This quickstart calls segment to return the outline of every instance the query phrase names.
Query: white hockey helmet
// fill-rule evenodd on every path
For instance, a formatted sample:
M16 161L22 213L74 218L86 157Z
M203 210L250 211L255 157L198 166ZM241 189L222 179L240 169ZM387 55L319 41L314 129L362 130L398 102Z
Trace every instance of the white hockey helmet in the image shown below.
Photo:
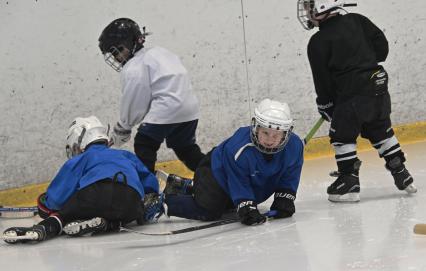
M283 103L276 101L268 99L263 99L257 106L254 111L254 117L252 118L251 133L251 139L253 143L260 151L264 153L271 154L276 153L280 151L284 148L288 141L293 128L293 121L289 107L287 103ZM258 127L268 128L280 131L283 131L283 136L278 146L272 148L268 148L264 146L259 143L258 134Z
M69 127L67 135L66 152L68 158L72 158L74 156L84 152L87 146L92 143L105 141L103 142L108 143L108 132L106 127L100 122L98 118L94 116L91 116L86 118L80 117L75 118Z
M298 0L297 5L297 16L299 21L306 30L314 29L314 25L310 19L314 16L318 16L326 13L330 13L338 9L341 9L346 6L351 6L355 4L346 4L344 0Z

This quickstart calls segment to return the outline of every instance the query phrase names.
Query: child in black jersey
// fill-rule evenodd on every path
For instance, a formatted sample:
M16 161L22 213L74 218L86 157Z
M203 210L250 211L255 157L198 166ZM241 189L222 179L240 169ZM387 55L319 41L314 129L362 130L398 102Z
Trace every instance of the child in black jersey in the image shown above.
M392 109L387 85L388 81L388 75L384 68L377 63L385 61L388 54L388 43L384 33L367 18L359 14L349 13L343 15L338 12L344 7L350 5L341 0L298 0L298 19L306 30L319 26L319 31L312 36L308 45L308 56L313 76L317 96L316 101L319 112L324 119L331 122L329 134L331 144L333 145L338 169L337 180L328 187L329 201L359 201L359 170L361 163L357 156L356 149L356 140L359 135L369 140L386 162L385 167L390 171L399 190L404 190L409 193L415 193L417 190L413 184L413 178L404 166L406 160L391 126L390 114Z

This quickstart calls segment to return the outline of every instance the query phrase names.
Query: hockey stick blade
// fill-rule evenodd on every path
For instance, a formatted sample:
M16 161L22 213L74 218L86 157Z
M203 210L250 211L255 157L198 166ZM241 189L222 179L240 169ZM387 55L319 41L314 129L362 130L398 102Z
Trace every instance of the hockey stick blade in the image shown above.
M137 234L155 236L159 236L174 235L179 234L196 231L209 228L225 225L241 221L238 219L224 219L226 220L222 220L203 225L190 227L178 230L168 231L155 233L151 233L134 230L123 227L120 227L120 231L124 231L133 233ZM277 213L277 211L271 210L264 214L266 216L269 218L273 218Z
M37 207L6 207L0 206L0 218L25 218L32 217L38 214L38 210Z

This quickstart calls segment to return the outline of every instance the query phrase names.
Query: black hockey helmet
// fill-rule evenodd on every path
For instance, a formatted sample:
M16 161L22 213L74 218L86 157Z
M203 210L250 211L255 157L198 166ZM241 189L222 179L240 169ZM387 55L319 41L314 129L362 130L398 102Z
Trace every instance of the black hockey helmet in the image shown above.
M149 33L145 33L145 27L143 27L143 34L137 23L128 18L120 18L111 22L102 32L98 40L100 49L105 58L105 61L114 69L118 71L122 69L121 68L134 54L136 52L142 48L145 41L145 36ZM128 58L123 59L114 59L111 57L115 57L126 48L129 52Z

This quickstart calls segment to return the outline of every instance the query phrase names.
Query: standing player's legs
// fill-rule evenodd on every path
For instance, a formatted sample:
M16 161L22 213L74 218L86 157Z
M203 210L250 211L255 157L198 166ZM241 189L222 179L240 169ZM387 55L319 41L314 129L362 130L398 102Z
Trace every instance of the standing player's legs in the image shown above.
M359 176L359 170L361 163L357 156L356 141L360 131L360 125L357 121L356 112L353 107L352 99L348 101L337 105L334 111L329 133L331 143L335 151L335 157L339 174L337 179L326 189L329 196L329 200L335 202L355 202L360 200L359 195L360 191Z
M172 148L179 160L180 160L184 163L186 167L195 172L198 165L205 155L201 151L200 147L196 143L196 129L198 124L198 120L194 120L192 121L174 124L173 130L167 135L166 139L166 143L168 148Z
M380 109L379 118L375 120L363 124L361 133L362 137L367 138L377 150L380 157L384 158L386 163L385 165L386 169L390 171L394 179L395 184L399 190L404 190L409 193L414 193L418 191L413 184L413 178L405 167L404 163L406 160L403 152L391 126L390 113L390 108L391 104L389 95L388 94L376 98L376 108Z
M165 137L164 131L160 129L156 129L158 125L146 124L142 124L139 128L134 140L134 149L135 153L142 162L147 168L149 170L154 173L155 169L155 165L157 158L157 153Z

